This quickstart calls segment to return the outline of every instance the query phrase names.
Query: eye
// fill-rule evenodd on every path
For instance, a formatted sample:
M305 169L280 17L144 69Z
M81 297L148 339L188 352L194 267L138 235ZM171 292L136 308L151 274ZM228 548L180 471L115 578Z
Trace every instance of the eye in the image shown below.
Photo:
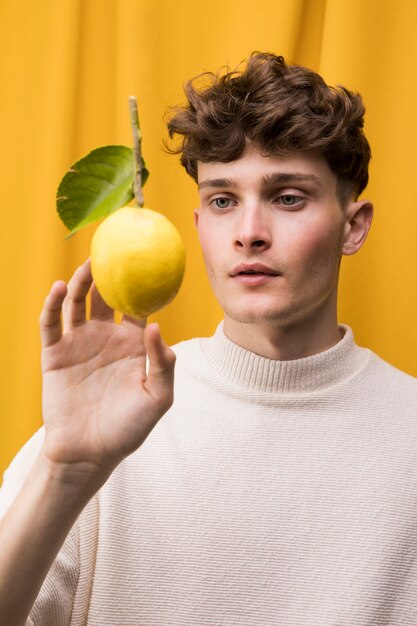
M280 197L282 203L286 206L293 206L297 204L297 200L299 200L299 197L292 194L285 194Z
M304 205L305 197L292 193L285 193L275 198L274 203L282 206L286 208L300 208Z
M229 208L231 201L229 198L225 197L219 197L214 199L213 199L210 204L214 205L214 207L220 209L224 209Z

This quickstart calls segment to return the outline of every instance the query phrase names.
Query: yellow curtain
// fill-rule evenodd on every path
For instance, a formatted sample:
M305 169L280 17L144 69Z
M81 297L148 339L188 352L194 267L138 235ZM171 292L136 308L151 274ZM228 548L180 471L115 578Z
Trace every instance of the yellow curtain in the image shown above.
M144 137L143 151L152 175L145 188L146 205L164 213L181 229L187 248L186 279L176 300L156 316L169 343L213 332L222 314L210 291L193 225L193 210L198 201L195 185L180 166L177 158L163 153L162 140L166 135L163 116L168 106L183 101L182 84L193 75L227 64L233 68L255 49L283 54L288 61L307 65L321 73L330 84L342 84L363 94L367 108L366 130L373 147L371 181L365 195L374 201L376 209L373 227L365 248L355 257L347 257L342 264L339 320L352 325L358 342L369 347L402 370L416 376L417 329L413 322L417 304L415 261L415 231L417 224L415 185L417 118L415 112L417 53L415 30L417 4L410 0L267 0L97 0L2 0L0 9L1 197L0 260L1 264L0 473L23 443L41 425L41 383L39 357L38 319L45 295L54 279L68 280L76 266L88 256L94 225L69 240L55 210L55 194L59 181L72 162L96 147L108 144L131 145L127 97L137 95Z

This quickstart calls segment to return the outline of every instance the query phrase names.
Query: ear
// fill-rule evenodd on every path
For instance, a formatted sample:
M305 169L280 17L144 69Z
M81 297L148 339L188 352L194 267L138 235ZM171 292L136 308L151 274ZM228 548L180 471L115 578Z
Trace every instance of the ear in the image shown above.
M196 209L194 211L194 218L195 226L198 227L199 215L199 211L200 210Z
M350 255L354 254L361 248L365 241L371 225L373 216L373 204L367 200L362 200L355 202L351 202L346 209L346 219L345 232L342 250L342 255Z

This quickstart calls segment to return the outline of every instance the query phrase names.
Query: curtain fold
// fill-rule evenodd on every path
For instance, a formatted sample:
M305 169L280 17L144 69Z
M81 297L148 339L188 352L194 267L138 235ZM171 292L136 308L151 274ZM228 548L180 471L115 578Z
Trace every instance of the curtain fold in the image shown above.
M148 0L2 0L0 11L0 108L2 190L0 244L1 279L0 442L0 473L25 441L41 424L40 347L38 321L43 301L54 279L68 280L75 269L88 255L94 225L65 241L66 231L55 211L55 194L60 180L72 163L94 148L108 144L131 145L127 96L137 95L144 139L143 150L151 175L144 189L146 205L167 215L180 229L187 247L186 279L175 301L152 318L160 322L164 337L170 343L213 332L222 314L210 290L194 226L193 209L199 204L195 184L180 167L178 158L164 153L162 141L166 136L164 115L168 107L183 101L182 86L191 76L226 65L234 68L254 50L270 51L319 71L330 84L342 84L363 94L367 110L366 128L373 150L370 185L363 195L375 202L375 217L369 238L360 254L342 261L339 320L352 326L359 344L368 346L397 367L416 376L417 331L413 322L417 304L415 260L416 201L414 196L417 120L415 115L417 44L413 29L417 16L414 0L399 0L395 3L372 0L261 0L254 3L240 0L160 1Z

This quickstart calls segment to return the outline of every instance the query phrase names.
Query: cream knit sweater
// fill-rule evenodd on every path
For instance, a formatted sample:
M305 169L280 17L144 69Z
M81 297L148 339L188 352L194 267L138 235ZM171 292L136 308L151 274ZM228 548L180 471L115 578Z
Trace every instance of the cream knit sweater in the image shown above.
M272 361L246 351L225 338L221 324L212 338L190 340L177 345L175 404L138 451L125 460L78 518L34 605L28 625L44 626L417 626L417 380L388 365L372 352L356 345L349 327L337 345L320 354L293 361ZM19 454L6 474L0 500L0 516L8 507L35 458L44 434L41 429Z

